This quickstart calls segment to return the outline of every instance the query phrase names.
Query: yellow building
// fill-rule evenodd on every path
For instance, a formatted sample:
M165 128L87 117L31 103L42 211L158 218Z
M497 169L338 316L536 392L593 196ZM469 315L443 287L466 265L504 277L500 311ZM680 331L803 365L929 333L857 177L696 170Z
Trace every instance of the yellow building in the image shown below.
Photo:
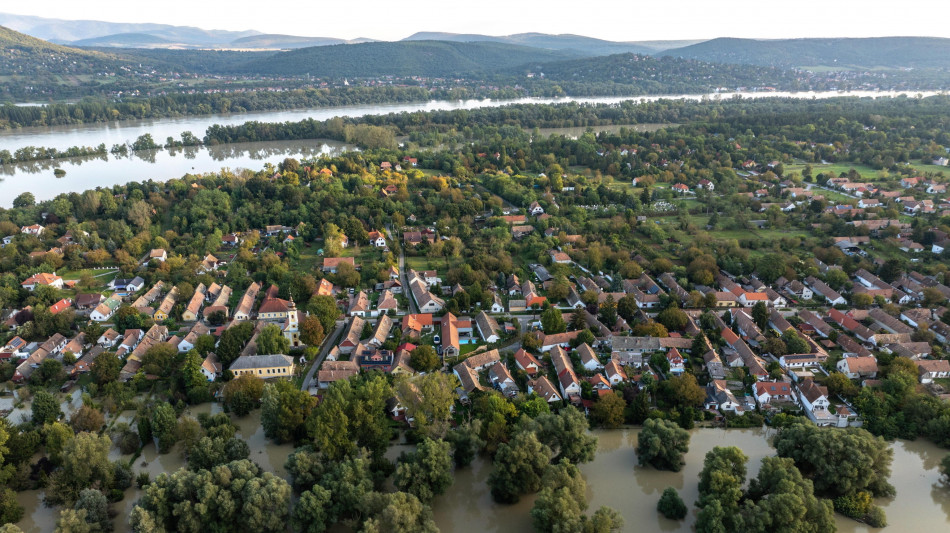
M233 362L229 368L234 377L249 374L265 379L283 377L288 378L294 376L295 366L292 356L277 354L273 355L264 355L240 356Z

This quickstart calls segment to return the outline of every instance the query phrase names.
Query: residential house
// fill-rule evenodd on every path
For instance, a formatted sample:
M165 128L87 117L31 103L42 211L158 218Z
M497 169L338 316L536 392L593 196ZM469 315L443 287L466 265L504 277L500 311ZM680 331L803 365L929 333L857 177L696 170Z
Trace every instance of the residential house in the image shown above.
M347 314L350 316L358 316L363 318L376 316L377 312L373 311L367 295L364 291L360 291L350 298Z
M519 389L513 378L505 365L502 361L498 361L488 368L488 377L492 384L502 392L505 396L512 397L518 394Z
M543 214L545 212L543 207L536 200L529 205L528 210L529 214L535 216Z
M323 264L321 270L326 273L337 273L340 265L344 263L351 265L355 268L355 259L352 257L328 257L323 259Z
M600 361L592 347L585 342L579 345L576 350L581 362L581 364L587 371L594 371L605 367Z
M519 369L525 372L529 376L533 376L541 371L541 364L535 356L526 351L522 348L519 348L519 350L515 352L514 357L516 365Z
M188 322L198 321L198 314L205 299L206 286L200 282L193 295L182 314L181 321Z
M167 320L171 315L174 306L177 301L178 292L178 287L174 286L167 294L153 315L153 319L157 322L161 322Z
M97 322L104 322L110 319L121 305L122 301L120 296L116 293L115 293L101 303L94 309L90 315L90 319Z
M535 334L541 342L541 346L540 350L543 352L547 352L556 347L565 348L569 348L571 341L579 335L581 331L568 332L548 335L541 332L536 332Z
M922 360L916 362L918 367L920 383L925 384L931 383L935 379L950 377L950 361L946 360Z
M21 287L30 291L34 291L37 286L50 286L58 289L62 289L64 285L63 279L55 274L45 273L39 273L31 276L21 283Z
M674 347L669 350L666 355L670 368L669 372L674 375L682 375L685 371L685 360L678 350Z
M817 419L822 419L826 417L827 410L830 405L827 388L816 383L810 378L806 378L801 381L798 386L800 400L808 416L814 421Z
M611 386L614 386L622 383L628 380L627 374L617 360L611 359L604 368L604 373Z
M49 307L50 313L54 315L59 313L67 309L72 308L73 304L73 299L65 298L58 301Z
M210 333L210 328L201 322L196 322L182 340L177 344L178 351L181 353L187 352L195 347L195 345L199 337Z
M763 408L775 402L792 402L795 398L794 393L790 384L783 381L761 381L755 383L755 399L759 406Z
M340 350L343 354L349 354L353 352L358 344L362 335L362 331L366 322L363 318L356 316L352 317L348 326L345 331L342 339L338 346Z
M202 373L209 382L212 382L222 375L222 366L215 353L211 351L202 362L201 369L200 369Z
M478 373L500 361L500 356L497 350L490 350L467 358L453 367L454 374L458 377L464 391L468 394L476 390L484 390L484 388L479 382Z
M253 307L256 301L257 296L260 291L261 287L257 282L253 282L246 290L242 296L235 310L233 317L234 321L245 321L250 320L253 311Z
M149 254L149 260L155 260L161 262L165 262L168 256L166 250L162 249L152 249Z
M837 369L851 379L876 378L878 371L878 366L877 361L873 356L855 357L847 357L840 360L837 364Z
M483 310L475 317L475 323L479 333L483 340L488 343L493 343L500 340L500 328L496 320Z
M558 345L551 346L551 358L559 383L562 397L575 401L580 399L581 390L580 383L574 370L570 359L565 351Z
M846 299L839 294L822 281L812 276L808 276L805 281L812 290L823 297L827 301L829 305L843 305L847 303Z
M742 406L736 398L733 392L729 389L725 380L711 380L706 388L707 397L704 403L704 408L712 410L718 410L724 412L729 412L741 415L745 412Z
M110 327L97 339L97 344L106 348L110 348L114 346L118 340L118 339L122 337L119 333Z
M562 398L558 391L546 376L541 376L536 379L527 381L527 387L529 394L534 393L543 398L549 403L561 402Z
M398 312L398 302L393 295L392 291L386 288L381 294L378 300L376 308L377 313L383 315L387 314L391 311L394 313Z
M381 232L375 230L368 233L368 235L370 244L375 247L383 248L387 246L385 235Z
M378 321L373 333L367 343L369 345L373 347L378 348L382 346L388 338L394 324L393 320L387 315L382 315Z
M75 302L76 308L80 310L91 310L96 308L105 298L101 293L92 293L90 294L77 294Z
M460 347L458 325L458 318L451 313L447 313L440 319L441 339L441 354L445 357L457 357L460 353Z
M347 380L355 376L359 373L359 364L355 361L331 361L327 360L322 363L320 368L317 373L317 380L319 389L327 389L333 383L338 381ZM353 320L360 320L357 317Z

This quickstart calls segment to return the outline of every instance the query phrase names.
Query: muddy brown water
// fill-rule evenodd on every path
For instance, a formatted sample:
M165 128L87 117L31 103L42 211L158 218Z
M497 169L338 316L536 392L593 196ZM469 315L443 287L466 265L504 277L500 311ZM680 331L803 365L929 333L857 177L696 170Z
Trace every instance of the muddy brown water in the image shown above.
M617 509L625 519L625 531L650 532L691 531L697 514L694 504L698 497L698 477L705 454L716 446L739 446L749 457L749 479L757 474L761 459L775 453L768 441L769 433L761 429L734 430L704 429L693 430L686 465L680 473L664 472L638 466L635 451L638 428L612 431L594 431L600 441L596 460L579 467L588 484L589 513L604 505ZM891 482L897 489L897 497L877 501L886 511L891 531L950 531L950 487L940 482L939 463L948 452L926 441L896 441L891 445L894 450ZM486 482L491 469L490 461L480 457L470 467L456 471L454 485L432 503L435 520L442 533L520 533L532 530L530 512L535 496L530 494L514 505L498 505L493 502ZM288 445L271 445L264 439L259 410L246 417L235 419L241 436L248 441L252 458L267 471L286 477L283 465L293 448ZM26 533L53 531L57 510L42 506L42 491L26 491L18 494L18 502L27 509L19 525ZM172 472L185 465L178 446L168 454L158 455L153 444L148 444L134 464L135 472L146 470L154 477L163 472ZM669 486L675 487L690 508L690 514L682 522L667 520L657 513L656 504L663 490ZM128 516L141 493L134 488L127 491L125 500L112 505L117 512L116 531L129 531ZM838 531L846 533L864 533L876 530L836 514ZM189 409L189 416L220 411L219 405L207 404ZM396 444L386 454L393 461L411 446ZM349 528L335 527L333 532L347 532Z

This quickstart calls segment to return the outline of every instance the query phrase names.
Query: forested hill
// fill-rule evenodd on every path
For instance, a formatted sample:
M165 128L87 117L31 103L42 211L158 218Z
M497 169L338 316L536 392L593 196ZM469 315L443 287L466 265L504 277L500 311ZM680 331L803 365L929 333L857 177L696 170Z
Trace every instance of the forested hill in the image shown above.
M32 76L48 74L64 75L89 73L116 68L124 63L115 56L94 51L89 51L53 44L0 26L0 72L6 75L28 75Z
M543 73L546 81L559 83L571 94L578 95L589 89L599 94L610 93L609 86L613 85L630 94L631 87L642 94L700 92L713 91L721 87L732 89L739 87L780 87L784 89L796 89L801 81L800 74L792 70L770 67L718 64L695 60L672 57L656 57L634 54L618 54L609 56L545 63L536 68Z
M950 68L950 39L921 37L882 37L878 38L848 38L761 40L729 38L721 38L666 51L661 54L720 63L734 63L783 67L826 66L840 68L904 67L925 68Z
M267 75L294 75L309 74L316 77L373 77L390 75L399 76L416 75L430 77L446 77L464 74L494 72L530 63L549 62L578 57L577 52L545 50L503 43L481 42L469 43L433 41L406 41L402 42L382 42L305 48L281 53L271 57L253 60L239 68L240 72Z

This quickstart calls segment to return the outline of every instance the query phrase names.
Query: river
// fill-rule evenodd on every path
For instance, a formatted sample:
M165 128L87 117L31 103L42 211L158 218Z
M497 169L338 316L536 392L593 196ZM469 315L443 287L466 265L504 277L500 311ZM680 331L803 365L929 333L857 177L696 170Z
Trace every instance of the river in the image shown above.
M829 98L839 96L876 97L894 96L907 93L866 91L842 92L777 92L735 92L692 95L647 95L620 97L560 98L526 98L514 100L476 100L364 105L156 119L17 129L0 131L0 148L12 151L25 146L49 147L63 149L75 146L96 146L103 142L107 147L129 142L146 133L150 133L156 142L164 143L167 137L179 138L182 132L189 131L201 138L212 124L239 124L249 121L274 122L299 121L308 118L324 120L337 116L350 117L405 112L485 108L514 104L546 104L567 103L614 104L629 100L655 101L662 98L699 100L704 98L765 97ZM107 187L132 181L161 180L180 177L186 173L218 172L222 167L260 169L266 163L276 163L287 157L303 158L347 148L340 143L320 140L307 142L276 142L246 143L235 149L203 148L190 151L191 159L163 151L133 155L127 158L83 158L48 161L40 164L8 165L0 169L0 206L7 207L22 192L32 192L37 200L46 200L66 192L77 192L98 186ZM67 173L64 178L55 178L52 171L57 168L63 168ZM926 97L940 92L921 92Z
M698 498L698 478L705 454L716 446L739 446L749 456L748 469L750 479L757 474L761 459L775 454L768 442L769 432L759 429L737 430L693 429L685 468L680 472L663 472L637 465L635 450L638 428L613 431L594 431L600 442L595 460L579 467L588 485L589 513L604 505L618 510L625 519L625 531L650 532L691 531L698 513L693 504ZM878 500L886 512L892 531L947 531L950 527L950 488L940 482L939 463L948 452L920 439L914 442L898 441L892 444L894 459L890 481L898 489L896 498ZM432 503L435 521L442 533L520 533L532 531L530 512L535 495L524 496L516 505L498 505L493 502L486 482L491 469L490 461L479 457L470 467L455 472L453 485ZM238 435L248 441L252 459L268 471L286 477L283 465L292 450L291 445L270 445L262 433L259 410L243 418L237 418ZM42 506L42 490L18 492L17 501L26 508L25 516L18 524L26 533L51 531L58 511ZM153 444L148 444L133 466L135 472L148 471L153 478L163 472L172 472L185 465L178 445L168 454L158 455ZM684 522L668 520L657 513L656 504L663 490L670 486L676 488L691 510ZM133 487L127 491L125 499L114 505L116 532L129 531L127 518L141 492ZM877 530L836 514L837 530L843 533L869 533ZM195 416L200 412L220 412L220 405L206 404L189 409L188 415ZM387 458L394 460L411 446L396 444L388 451ZM114 449L112 459L129 458L120 456ZM343 532L348 528L338 527L333 530Z

